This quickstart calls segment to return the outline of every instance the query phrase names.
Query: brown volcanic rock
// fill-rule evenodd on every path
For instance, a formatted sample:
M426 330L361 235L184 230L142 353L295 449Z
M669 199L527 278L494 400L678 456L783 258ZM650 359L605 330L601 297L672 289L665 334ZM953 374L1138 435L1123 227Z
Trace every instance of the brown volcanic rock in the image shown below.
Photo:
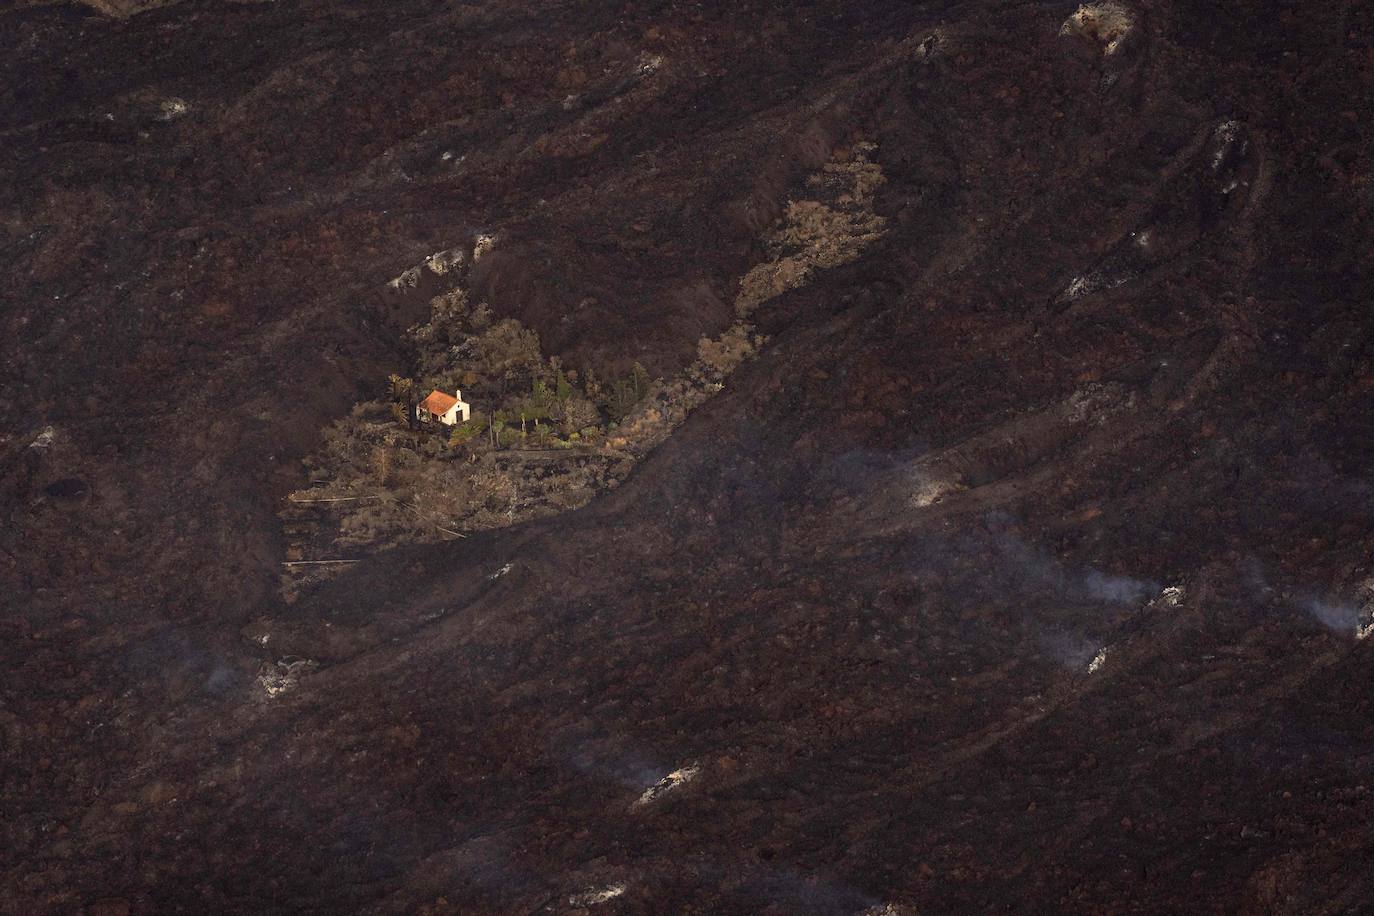
M194 4L117 24L50 6L0 16L0 251L0 587L0 909L9 911L742 912L1352 910L1369 897L1370 643L1354 638L1369 609L1374 520L1366 474L1369 380L1371 19L1355 5L1317 2L1289 15L1203 2L1132 4L1130 38L1109 56L1060 31L1070 7L894 3L700 4L304 3ZM487 232L498 240L473 280L495 310L537 328L548 351L610 371L636 359L666 374L729 323L736 282L763 257L758 239L822 161L861 137L877 143L887 235L862 256L765 305L756 317L771 343L613 492L568 515L446 544L376 555L288 609L273 589L283 547L275 511L324 425L406 361L399 338L425 301L379 291L422 258Z

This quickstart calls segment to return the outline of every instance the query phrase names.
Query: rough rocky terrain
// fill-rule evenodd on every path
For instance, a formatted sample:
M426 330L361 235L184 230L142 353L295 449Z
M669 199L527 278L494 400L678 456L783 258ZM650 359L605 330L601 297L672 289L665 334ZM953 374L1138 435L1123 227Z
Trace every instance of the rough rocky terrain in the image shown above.
M1352 0L1104 3L802 0L792 3L356 0L16 3L0 9L0 819L0 913L531 913L1360 912L1374 896L1374 641L1364 639L1374 604L1374 327L1369 314L1374 247L1374 8ZM432 290L387 291L386 282L436 252L495 238L471 276L475 295L536 331L548 353L613 374L636 362L670 377L735 320L734 300L808 176L860 143L874 143L884 233L854 261L810 274L750 316L769 343L612 490L576 511L458 540L379 553L288 607L276 588L287 541L278 514L326 427L405 362L404 330L422 318Z

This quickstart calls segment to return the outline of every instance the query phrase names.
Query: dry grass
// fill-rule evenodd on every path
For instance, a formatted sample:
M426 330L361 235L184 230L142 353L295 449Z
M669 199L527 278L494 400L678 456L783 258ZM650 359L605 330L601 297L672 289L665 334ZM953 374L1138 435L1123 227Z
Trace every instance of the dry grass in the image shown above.
M855 260L865 248L884 234L885 220L873 212L873 194L885 182L880 166L867 158L874 149L871 144L857 144L853 149L840 152L807 182L817 198L790 202L780 223L764 239L771 258L750 270L741 281L735 304L737 314L743 319L762 303L806 283L815 271L836 267Z

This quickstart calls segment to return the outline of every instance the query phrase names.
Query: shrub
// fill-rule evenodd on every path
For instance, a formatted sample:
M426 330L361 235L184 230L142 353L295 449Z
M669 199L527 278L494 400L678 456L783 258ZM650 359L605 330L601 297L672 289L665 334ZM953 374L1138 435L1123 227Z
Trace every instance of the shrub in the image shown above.
M598 424L600 416L595 406L585 398L576 395L572 395L565 399L560 399L554 406L551 419L557 424L560 432L566 436L576 436L579 430Z
M480 380L475 385L482 395L497 403L504 401L513 395L530 390L536 380L542 379L546 370L537 335L512 319L505 319L491 325L488 329L470 339L464 348L466 354L463 368Z
M489 423L489 417L474 409L470 414L470 419L461 424L455 426L449 437L449 445L456 446L466 444L481 436L486 430Z
M756 351L756 346L750 335L750 327L742 322L736 322L717 339L701 338L698 344L698 359L705 369L709 377L722 378L730 374L745 360L753 356Z

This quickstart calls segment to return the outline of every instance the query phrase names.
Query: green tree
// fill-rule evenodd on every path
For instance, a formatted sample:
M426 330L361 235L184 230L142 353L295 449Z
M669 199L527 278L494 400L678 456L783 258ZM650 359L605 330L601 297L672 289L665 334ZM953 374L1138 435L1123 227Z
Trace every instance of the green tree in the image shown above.
M506 410L495 410L490 415L488 425L488 432L492 448L507 446L512 443L511 436L507 434L508 426L511 416ZM509 431L514 437L518 439L518 431Z
M555 397L560 402L565 402L572 397L573 392L573 388L561 367L556 370L555 377Z
M624 419L647 394L651 385L648 372L639 362L635 362L629 374L612 385L606 401L606 408L612 420L618 423Z
M417 387L414 379L392 374L388 378L389 386L389 393L393 403L393 416L397 418L398 422L405 422L408 428L413 429L418 425L416 412L417 396ZM400 417L396 408L400 408L403 413Z
M522 417L529 420L546 419L550 416L556 403L556 399L544 381L538 379L532 387L531 394L521 406L520 411Z
M636 401L642 400L647 395L650 385L650 376L646 369L637 361L633 364L630 376L630 382Z

